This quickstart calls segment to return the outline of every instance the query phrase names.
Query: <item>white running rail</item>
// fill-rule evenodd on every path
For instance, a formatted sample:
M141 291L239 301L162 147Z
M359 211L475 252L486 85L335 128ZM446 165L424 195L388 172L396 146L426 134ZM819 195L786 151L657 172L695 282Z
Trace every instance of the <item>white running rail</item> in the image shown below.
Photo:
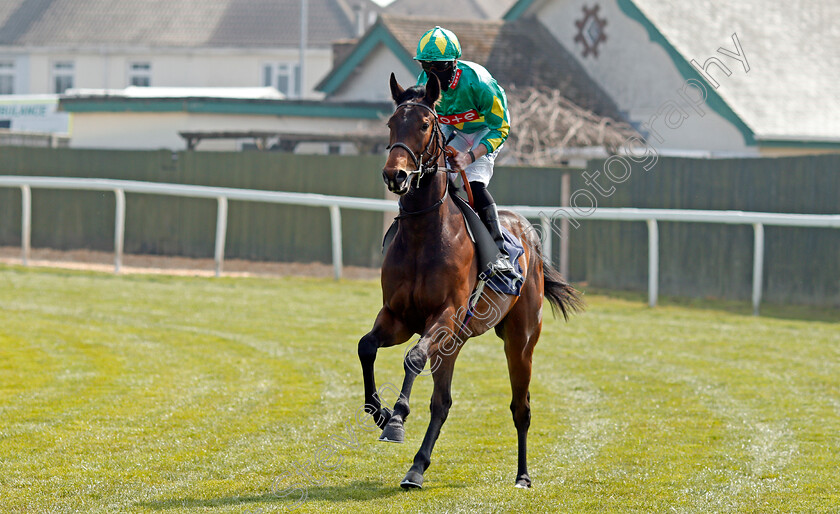
M110 191L115 192L116 204L115 227L115 272L119 273L122 261L125 219L125 193L153 194L186 197L216 199L218 204L215 246L215 272L218 277L222 273L227 224L227 208L229 200L262 202L293 205L327 207L330 213L334 277L340 279L342 271L342 253L341 208L383 212L397 212L397 202L381 199L371 199L304 193L277 192L215 187L104 179L62 178L19 176L0 176L0 187L16 187L22 190L22 263L28 265L31 236L31 188L52 189ZM757 316L761 302L764 244L764 225L781 226L840 228L840 215L785 214L752 212L619 208L596 208L587 215L576 214L567 207L506 206L526 217L541 219L543 254L551 256L551 234L554 230L553 220L559 218L628 221L643 221L647 223L649 238L649 270L648 297L651 308L657 304L658 294L659 242L657 222L664 221L753 225L754 231L754 249L752 305Z

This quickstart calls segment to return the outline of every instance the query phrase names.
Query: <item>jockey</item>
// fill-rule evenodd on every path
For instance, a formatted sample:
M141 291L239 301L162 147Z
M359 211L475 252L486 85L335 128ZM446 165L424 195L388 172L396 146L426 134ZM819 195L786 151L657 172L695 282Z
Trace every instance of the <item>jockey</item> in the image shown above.
M502 88L485 68L473 62L457 60L461 55L460 43L453 32L437 26L423 34L418 44L415 59L421 64L423 71L418 78L418 84L425 85L429 74L435 75L441 84L441 97L435 108L447 143L459 152L453 163L457 169L464 169L472 191L475 208L499 248L500 254L492 267L497 271L516 273L505 248L496 203L486 188L494 172L494 162L509 133L509 119L506 96Z

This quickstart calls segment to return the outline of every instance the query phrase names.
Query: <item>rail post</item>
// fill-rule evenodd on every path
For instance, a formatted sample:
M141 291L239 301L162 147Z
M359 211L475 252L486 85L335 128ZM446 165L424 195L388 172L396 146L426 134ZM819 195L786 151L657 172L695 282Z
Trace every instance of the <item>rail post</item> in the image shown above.
M540 214L540 218L541 228L542 234L541 234L543 254L547 264L551 264L552 247L551 220L545 215Z
M114 242L115 254L114 262L115 266L114 272L117 274L121 271L122 260L124 245L125 213L125 197L124 190L119 189L114 190L116 200L115 219L115 238Z
M560 243L559 270L561 274L565 279L569 280L569 249L570 223L568 218L564 216L560 222ZM564 173L561 180L561 207L570 207L571 185L571 173Z
M659 247L658 242L658 227L656 219L646 219L648 229L649 243L648 282L648 299L650 307L656 307L658 298L658 270L659 264L658 253Z
M763 265L764 255L764 233L763 224L759 223L753 224L754 232L754 256L753 267L752 290L752 298L753 314L758 317L762 293Z
M226 235L228 204L228 198L221 196L216 198L218 203L217 214L215 249L214 259L215 261L215 276L220 278L223 268L224 252Z
M342 241L341 218L340 209L338 205L332 205L328 207L330 211L331 229L332 256L334 271L334 276L337 281L342 277L342 269L343 265L342 258Z
M21 234L22 238L21 243L22 262L23 266L28 266L31 246L31 190L29 185L21 185L22 197L22 207Z

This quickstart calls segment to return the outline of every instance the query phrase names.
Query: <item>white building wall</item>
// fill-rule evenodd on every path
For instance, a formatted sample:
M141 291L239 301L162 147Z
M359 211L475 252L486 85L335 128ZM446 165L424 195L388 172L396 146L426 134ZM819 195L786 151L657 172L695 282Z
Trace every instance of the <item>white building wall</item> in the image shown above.
M21 54L22 55L13 55L9 56L14 63L15 69L15 80L14 82L15 94L22 94L30 89L30 72L31 62L29 56Z
M405 87L413 86L420 72L419 66L415 72L407 70L404 64L384 45L379 44L368 56L358 69L365 71L357 73L347 79L340 89L332 95L331 99L339 101L391 101L390 87L388 82L391 72L395 73L398 82Z
M178 131L258 131L293 132L297 134L314 134L379 133L388 136L382 120L361 120L345 118L310 118L287 116L200 114L182 112L172 113L95 112L91 113L71 113L72 136L70 146L76 148L145 149L159 149L182 150L186 148L186 141L178 135ZM204 140L197 145L199 150L233 151L241 149L241 140ZM301 146L301 150L308 148L314 153L326 152L327 145L319 143L315 146ZM352 152L347 145L342 145L342 153Z
M52 94L53 92L51 81L50 59L49 56L42 54L30 54L29 59L29 75L28 79L29 85L29 90L25 91L20 91L19 94Z
M621 110L626 112L630 120L637 123L649 122L663 108L669 111L668 101L677 102L689 116L675 129L665 126L662 113L650 125L664 141L657 141L653 135L649 136L649 142L658 148L672 150L705 150L724 153L754 153L756 148L747 146L739 130L727 120L706 106L701 106L702 116L681 99L678 91L683 85L684 79L662 46L650 40L646 29L638 22L628 17L619 7L615 0L601 0L598 17L607 21L604 31L608 39L598 45L598 58L591 55L583 57L583 44L575 41L578 31L575 21L584 18L583 6L590 8L595 4L586 0L555 0L544 4L537 14L539 20L565 48L569 49L589 74L613 99ZM710 50L718 47L718 41L709 41ZM679 119L681 115L675 114L674 119Z
M299 53L298 49L214 50L180 50L174 49L121 51L112 49L78 51L73 53L44 50L34 50L26 56L18 56L17 61L27 64L19 66L17 82L20 89L16 94L53 94L52 67L55 61L65 60L74 62L74 88L89 88L120 89L129 85L129 67L132 62L149 62L151 66L151 85L163 87L255 87L263 85L263 68L265 64L287 62L293 64L299 64ZM331 68L332 53L330 49L309 49L307 53L305 85L306 93L304 97L310 99L322 98L323 94L314 90L314 86L322 79Z

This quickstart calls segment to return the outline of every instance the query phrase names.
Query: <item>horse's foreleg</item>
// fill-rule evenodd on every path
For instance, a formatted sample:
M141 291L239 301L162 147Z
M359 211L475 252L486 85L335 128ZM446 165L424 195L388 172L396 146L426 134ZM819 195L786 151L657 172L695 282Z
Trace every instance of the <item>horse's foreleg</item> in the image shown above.
M404 358L405 377L399 398L395 404L393 414L380 437L380 441L395 442L400 443L404 442L404 422L410 412L409 401L414 381L423 370L428 359L429 349L441 347L451 354L456 348L460 346L460 342L453 332L454 314L454 309L450 308L444 311L431 326L426 329L418 342L409 349ZM440 355L431 361L431 370L433 373L440 363Z
M434 387L430 405L430 422L420 448L415 457L412 465L401 483L402 488L418 488L422 486L424 473L430 464L431 454L447 416L452 403L451 392L451 384L455 361L460 350L461 344L450 342L439 344L433 341L428 353L436 364L433 368Z
M404 442L404 422L410 412L409 401L413 384L416 378L422 371L426 364L429 338L421 338L417 343L409 349L404 358L404 364L405 376L399 397L394 406L393 412L380 437L381 441L400 443Z
M372 330L360 339L358 346L358 353L362 368L365 394L365 411L372 415L379 428L384 428L391 416L391 411L383 407L376 388L374 373L374 364L378 349L399 344L407 340L411 335L400 321L393 316L387 308L383 307L378 314Z

